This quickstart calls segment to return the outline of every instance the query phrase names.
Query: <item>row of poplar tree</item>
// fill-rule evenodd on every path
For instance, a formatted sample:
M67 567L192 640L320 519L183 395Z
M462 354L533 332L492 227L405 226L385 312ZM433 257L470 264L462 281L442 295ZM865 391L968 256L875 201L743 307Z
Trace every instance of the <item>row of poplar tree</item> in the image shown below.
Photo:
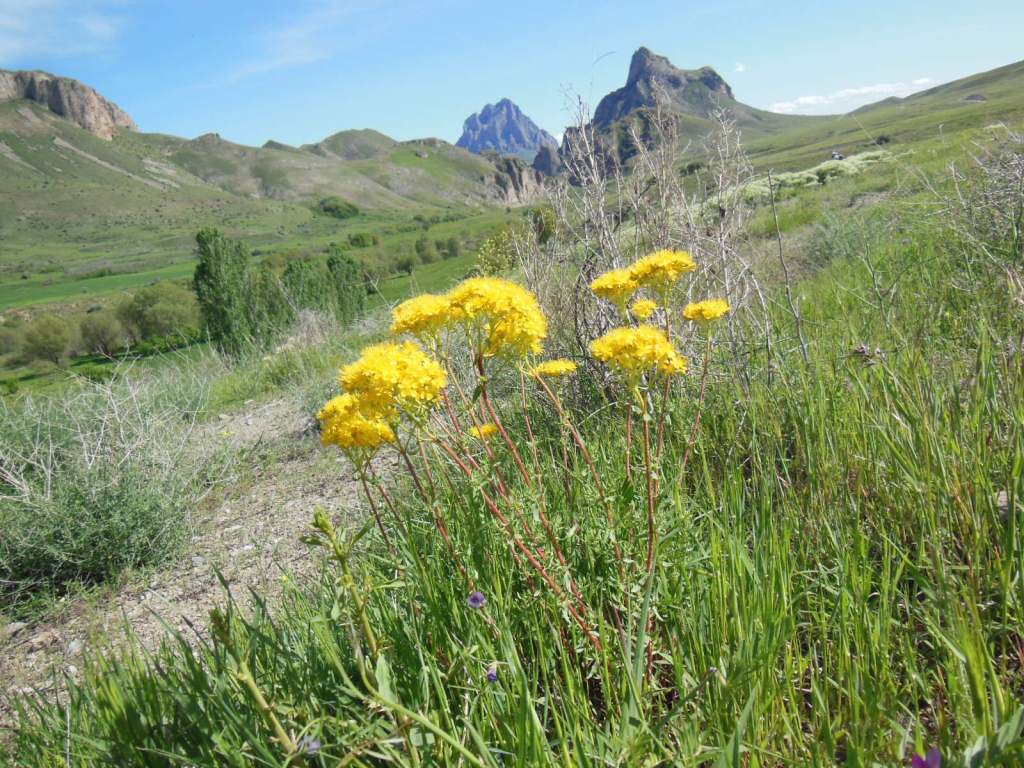
M325 260L295 260L288 262L282 271L269 262L255 260L244 242L226 237L216 229L208 228L197 233L198 263L194 276L194 286L205 328L211 339L227 352L238 352L251 345L264 345L294 321L301 310L315 310L332 313L341 324L348 324L364 309L366 298L366 286L361 265L334 245Z

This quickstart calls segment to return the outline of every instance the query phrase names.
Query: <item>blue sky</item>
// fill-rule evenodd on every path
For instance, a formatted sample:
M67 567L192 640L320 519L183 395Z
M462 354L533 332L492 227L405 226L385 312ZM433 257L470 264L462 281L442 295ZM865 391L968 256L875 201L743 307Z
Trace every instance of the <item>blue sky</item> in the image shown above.
M839 113L890 95L899 95L1024 58L1024 3L1020 0L926 1L837 0L825 3L750 0L615 2L440 0L299 0L294 2L171 0L0 0L0 68L41 68L85 81L126 109L144 130L191 137L211 131L241 143L260 144L271 138L293 144L316 141L340 129L372 127L400 139L435 135L454 142L467 115L506 95L543 127L556 134L571 120L568 106L576 94L593 104L605 93L623 84L632 52L643 44L684 68L713 65L732 85L738 99L758 107L798 113Z

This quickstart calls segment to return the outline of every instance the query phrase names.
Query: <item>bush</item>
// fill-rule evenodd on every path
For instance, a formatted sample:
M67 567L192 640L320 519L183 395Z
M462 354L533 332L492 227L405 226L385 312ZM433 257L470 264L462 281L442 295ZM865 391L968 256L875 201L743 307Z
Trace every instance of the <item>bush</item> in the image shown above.
M395 261L395 265L396 271L400 274L411 275L416 264L417 260L411 255L407 254L402 254Z
M424 264L429 264L435 262L438 257L434 245L426 236L418 238L415 242L415 251L418 259Z
M348 236L348 242L352 247L361 248L366 248L378 245L379 243L379 236L368 233L354 233Z
M65 362L72 340L72 335L70 327L63 319L53 315L42 315L34 320L26 327L23 338L22 347L23 352L28 359L50 362L60 366Z
M135 341L141 341L157 336L169 336L182 328L199 325L199 311L195 293L181 286L170 282L162 282L138 290L132 297L121 302L117 308L117 317Z
M73 369L73 373L90 381L101 383L111 381L115 375L115 370L113 366L90 362L79 365Z
M125 336L124 328L114 313L106 311L88 313L82 316L79 322L79 332L83 349L88 353L95 353L110 357L123 345Z
M335 218L343 220L357 216L360 212L357 206L342 199L336 196L332 196L320 200L318 207L322 212Z
M514 226L506 226L483 242L477 251L477 262L482 273L486 275L498 275L510 271L517 263L518 253L516 247L516 238L523 235L522 231Z
M462 254L462 245L460 240L457 237L453 236L448 239L446 248L443 255L445 259L459 258Z
M18 330L8 327L0 326L0 355L6 355L15 354L20 351L21 347L22 337Z
M557 226L557 221L555 212L551 206L546 205L534 208L530 212L530 221L535 237L539 245L544 245L555 235Z
M17 607L39 595L56 596L80 584L96 584L115 577L127 569L155 563L169 555L188 535L190 508L217 466L216 454L189 442L190 420L181 416L201 409L206 391L189 387L178 372L121 382L113 366L90 365L76 370L84 377L68 384L58 396L26 398L12 403L0 402L0 417L5 425L0 435L0 462L6 482L0 486L0 602ZM113 379L113 383L92 383L84 379Z

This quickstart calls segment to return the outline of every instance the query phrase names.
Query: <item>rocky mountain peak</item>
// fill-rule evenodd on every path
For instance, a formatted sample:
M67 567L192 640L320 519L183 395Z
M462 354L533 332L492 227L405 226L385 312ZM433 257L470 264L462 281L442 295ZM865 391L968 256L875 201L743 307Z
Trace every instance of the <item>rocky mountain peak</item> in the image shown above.
M534 123L514 102L507 98L503 98L496 103L485 105L480 111L472 115L464 121L463 132L456 145L478 154L489 151L532 159L542 146L556 147L557 143L553 137Z
M686 70L675 67L668 58L657 54L642 46L632 56L625 86L613 92L600 101L594 113L594 123L600 127L605 127L639 109L654 107L657 91L661 90L667 95L673 109L704 117L708 116L716 99L732 102L734 97L731 87L713 68L707 66L694 70Z
M12 71L0 70L0 101L26 99L41 104L57 115L75 123L96 136L109 140L120 130L138 131L137 126L130 116L114 103L106 99L94 89L72 78L61 77L40 71Z

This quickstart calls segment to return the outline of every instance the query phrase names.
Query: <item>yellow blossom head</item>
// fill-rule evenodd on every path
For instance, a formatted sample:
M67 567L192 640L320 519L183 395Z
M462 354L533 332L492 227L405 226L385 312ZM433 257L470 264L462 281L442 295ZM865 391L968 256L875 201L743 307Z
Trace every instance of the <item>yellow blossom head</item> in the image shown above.
M730 312L731 307L725 299L709 299L703 301L689 304L684 308L683 313L685 319L704 325L719 319Z
M473 438L481 440L487 440L497 433L498 429L496 425L492 423L485 423L478 427L474 426L469 429L468 432Z
M639 287L630 270L624 269L613 269L598 276L590 285L591 291L598 296L614 303L624 310L627 303Z
M476 353L486 356L517 357L540 353L547 334L547 321L534 294L519 284L499 278L478 277L465 280L448 293L450 322L464 329Z
M410 299L398 305L392 312L393 321L391 327L392 334L397 335L409 333L425 340L436 335L450 320L451 301L446 297L430 294L424 294Z
M413 342L407 341L400 343L384 343L367 347L356 361L342 368L339 377L339 382L345 391L359 396L363 403L382 412L390 412L392 419L396 418L395 408L401 408L416 414L438 402L447 383L447 376L442 366Z
M335 445L346 451L372 452L386 443L394 443L396 438L391 426L383 419L378 411L355 395L345 393L332 399L318 412L317 417L321 423L321 440L324 445Z
M630 309L633 316L642 321L646 320L654 313L657 308L656 302L648 299L642 299L635 302Z
M641 287L649 287L656 290L665 291L678 281L684 273L696 270L696 264L690 254L685 252L665 249L657 251L642 258L629 267L629 273L632 279Z
M543 362L537 365L530 371L531 375L538 377L560 377L570 375L577 370L577 364L571 360L565 359L556 359Z
M650 325L641 325L635 328L623 327L614 329L591 343L591 351L594 356L622 375L631 382L637 381L642 374L653 369L665 375L684 374L687 368L687 360L679 354L663 330Z

